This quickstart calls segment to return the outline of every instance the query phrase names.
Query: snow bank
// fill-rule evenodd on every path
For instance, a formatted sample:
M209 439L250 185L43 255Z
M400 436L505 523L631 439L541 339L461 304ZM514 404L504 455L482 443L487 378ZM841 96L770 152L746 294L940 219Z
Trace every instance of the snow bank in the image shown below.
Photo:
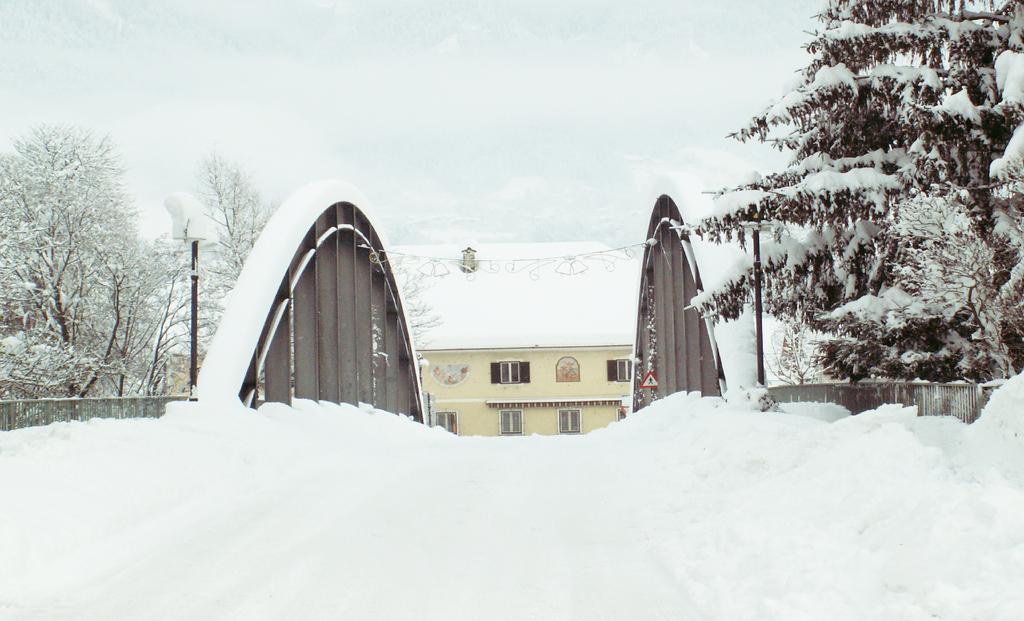
M1024 450L1024 375L1018 375L994 391L982 412L981 418L977 424L977 428L990 431L1003 438L1019 441Z
M1019 586L1024 548L1024 480L1002 475L1024 464L1022 451L1000 453L980 467L975 458L992 445L993 433L949 419L917 418L911 409L892 406L854 417L805 404L795 415L735 409L719 399L676 395L596 433L576 437L460 438L389 414L305 402L296 410L272 403L253 413L242 408L177 403L163 419L64 423L0 434L0 616L6 620L53 619L650 619L755 620L974 619L1017 621L1024 604ZM995 397L985 416L1021 407L1024 396L1017 380Z

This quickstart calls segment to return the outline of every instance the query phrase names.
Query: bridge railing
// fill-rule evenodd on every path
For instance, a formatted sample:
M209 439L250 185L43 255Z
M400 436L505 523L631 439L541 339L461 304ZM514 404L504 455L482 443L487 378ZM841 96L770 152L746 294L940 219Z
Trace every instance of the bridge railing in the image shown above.
M991 394L993 387L967 383L935 384L890 382L872 382L857 384L834 383L770 386L768 391L776 401L835 403L857 414L877 408L885 404L897 404L917 408L919 416L953 416L966 423L975 423ZM140 397L18 400L0 401L0 432L57 422L84 421L94 418L124 419L131 418L157 418L163 415L167 403L184 400L184 396Z
M136 397L20 400L0 401L0 431L7 431L28 427L45 425L57 422L84 421L94 418L124 419L131 418L157 418L163 415L165 407L168 403L184 400L183 395L169 397Z
M867 382L858 384L838 383L770 386L767 390L777 402L813 402L832 403L845 407L854 415L877 408L885 404L897 404L917 408L919 416L953 416L968 424L977 420L993 389L989 386L967 383Z

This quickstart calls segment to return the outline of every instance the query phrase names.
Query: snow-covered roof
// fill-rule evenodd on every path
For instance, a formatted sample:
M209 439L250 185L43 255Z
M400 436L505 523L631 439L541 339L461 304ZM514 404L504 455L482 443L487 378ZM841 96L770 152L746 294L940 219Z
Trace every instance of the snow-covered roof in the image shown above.
M395 254L424 284L422 299L440 319L441 325L430 329L418 347L427 350L539 347L571 347L633 344L634 337L636 302L642 248L634 250L631 257L620 251L612 254L610 261L594 257L591 253L608 252L610 247L596 242L484 244L467 242L460 244L395 247ZM469 277L453 263L445 263L443 267L407 255L461 259L463 249L469 246L475 248L479 269ZM516 262L513 267L511 259L553 257L542 264ZM422 275L433 271L448 272L446 276L430 277Z

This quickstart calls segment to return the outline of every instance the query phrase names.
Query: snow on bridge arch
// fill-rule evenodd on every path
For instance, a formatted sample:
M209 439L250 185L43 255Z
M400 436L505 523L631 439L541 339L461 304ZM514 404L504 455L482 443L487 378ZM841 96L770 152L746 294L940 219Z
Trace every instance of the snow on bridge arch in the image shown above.
M725 377L711 319L702 317L690 304L703 287L693 248L678 208L670 197L663 195L656 202L649 224L638 297L637 329L634 349L633 406L636 411L659 398L683 391L699 391L705 396L721 396L726 390Z
M261 233L240 275L201 370L198 397L205 402L237 402L250 406L260 397L268 401L291 403L294 397L348 404L366 403L422 421L422 403L417 362L399 290L387 259L386 242L373 224L366 199L352 185L337 181L322 181L303 187L282 204Z

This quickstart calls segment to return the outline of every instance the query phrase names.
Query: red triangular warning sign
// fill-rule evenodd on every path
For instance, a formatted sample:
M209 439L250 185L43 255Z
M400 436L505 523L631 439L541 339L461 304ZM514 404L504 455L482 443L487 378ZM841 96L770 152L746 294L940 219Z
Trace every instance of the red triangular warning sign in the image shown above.
M646 373L640 385L640 389L654 389L658 387L658 382L656 378L656 372L652 369Z

